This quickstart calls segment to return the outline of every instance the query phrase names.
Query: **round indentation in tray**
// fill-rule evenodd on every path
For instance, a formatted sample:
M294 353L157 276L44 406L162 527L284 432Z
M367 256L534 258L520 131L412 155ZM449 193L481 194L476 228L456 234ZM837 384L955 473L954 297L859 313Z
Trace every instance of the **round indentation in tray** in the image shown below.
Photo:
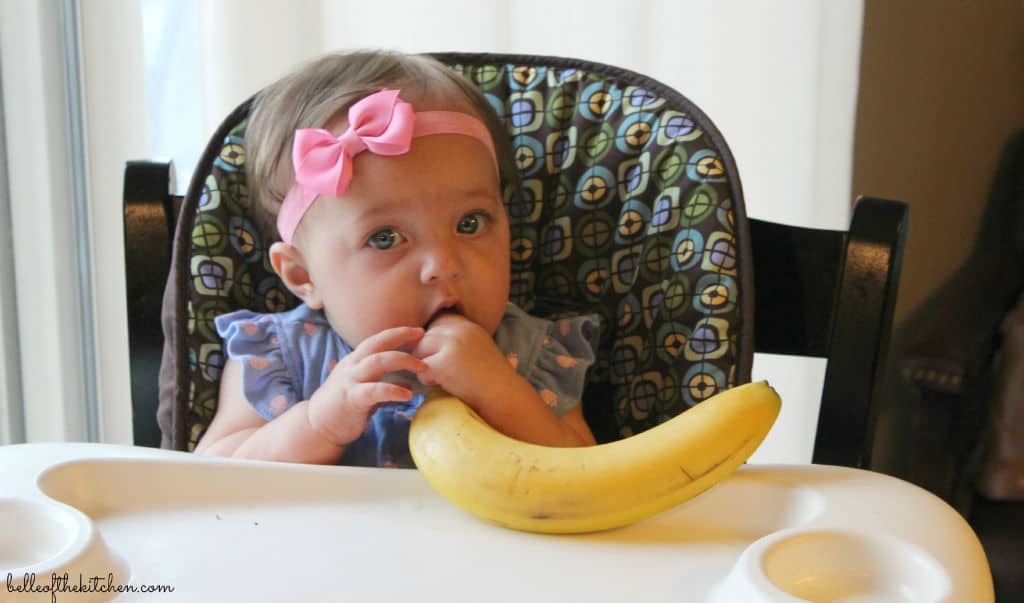
M664 525L648 522L660 530L677 535L689 542L699 541L714 542L751 542L782 530L806 526L822 514L826 502L820 493L810 488L789 486L742 476L737 476L677 508L670 519L666 518Z
M803 600L824 603L930 603L946 600L951 588L950 578L939 563L928 554L912 544L894 537L844 530L812 530L791 532L767 538L751 550L753 563L760 559L760 569L767 581L783 592Z
M0 573L28 567L56 558L79 538L79 526L72 516L59 507L21 498L0 498Z

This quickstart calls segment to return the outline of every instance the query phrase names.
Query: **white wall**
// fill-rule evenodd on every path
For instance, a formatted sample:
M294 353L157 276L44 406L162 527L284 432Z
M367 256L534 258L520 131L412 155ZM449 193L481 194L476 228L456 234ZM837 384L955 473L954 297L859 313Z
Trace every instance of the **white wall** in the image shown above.
M85 82L86 144L90 167L89 192L93 241L93 293L97 339L95 346L97 359L101 439L108 442L131 443L131 405L127 342L126 294L124 275L123 209L123 169L125 160L152 157L148 143L148 108L143 67L141 13L139 0L104 0L80 2L81 49Z
M513 0L485 2L466 0L351 2L306 0L295 4L221 0L200 10L200 38L204 56L204 128L211 132L225 115L254 91L320 51L343 48L386 47L415 52L446 50L513 52L582 57L642 72L680 90L706 111L728 140L741 170L749 213L782 222L843 229L849 220L850 173L863 0L788 0L769 3L751 0L712 3L693 0L575 0ZM366 27L367 23L389 23L390 27ZM300 8L315 17L302 20Z
M198 40L174 39L174 44L198 44L202 65L189 89L181 91L181 102L200 101L200 148L221 119L244 98L294 65L322 51L350 47L391 47L408 51L449 50L512 52L573 56L614 64L645 73L678 89L702 106L724 134L738 162L749 214L777 221L840 228L849 220L849 177L862 0L790 0L768 3L755 0L709 3L698 0L574 0L555 3L548 0L456 0L367 2L218 0L198 3ZM131 440L120 231L120 176L124 160L161 154L161 150L146 148L148 123L165 123L164 118L147 119L141 70L141 0L109 0L80 4L87 105L91 205L93 212L98 348L104 441L127 442ZM812 364L757 357L754 372L771 380L788 401L779 425L761 451L762 460L809 459L810 442L796 433L815 422L822 372Z

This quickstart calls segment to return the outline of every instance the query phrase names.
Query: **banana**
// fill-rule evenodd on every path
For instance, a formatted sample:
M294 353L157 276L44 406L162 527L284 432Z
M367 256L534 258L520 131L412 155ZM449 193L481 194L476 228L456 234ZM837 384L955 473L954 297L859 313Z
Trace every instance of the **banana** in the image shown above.
M461 400L443 393L428 399L413 417L408 442L413 459L430 486L455 505L475 515L508 528L540 533L574 533L598 531L622 526L650 517L697 495L724 479L749 458L765 437L780 411L781 399L765 381L738 386L715 395L666 422L634 436L601 445L578 448L545 447L512 439L493 429Z

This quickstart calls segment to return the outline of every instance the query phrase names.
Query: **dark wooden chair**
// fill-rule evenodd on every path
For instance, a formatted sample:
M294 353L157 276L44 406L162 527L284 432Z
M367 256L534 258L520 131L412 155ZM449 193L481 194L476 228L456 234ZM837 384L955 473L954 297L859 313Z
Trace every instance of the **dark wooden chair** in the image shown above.
M993 438L994 400L1020 401L1021 366L1019 352L1011 352L1015 341L1003 331L1009 317L1019 317L1024 307L1024 129L1009 135L996 169L979 231L968 259L901 324L894 338L900 342L896 365L900 378L892 395L903 400L913 428L905 448L909 449L899 476L932 491L949 502L969 520L985 547L993 572L998 601L1024 601L1024 502L983 496L977 485Z
M160 447L160 430L156 420L158 401L158 381L163 345L163 336L160 317L164 290L170 265L173 232L182 197L176 194L176 181L172 161L131 161L125 167L123 193L125 260L134 444L143 446Z
M778 224L751 218L750 223L755 292L755 352L817 357L828 359L813 455L814 463L867 467L871 465L875 423L906 236L908 209L904 203L861 197L856 202L848 231L837 231Z

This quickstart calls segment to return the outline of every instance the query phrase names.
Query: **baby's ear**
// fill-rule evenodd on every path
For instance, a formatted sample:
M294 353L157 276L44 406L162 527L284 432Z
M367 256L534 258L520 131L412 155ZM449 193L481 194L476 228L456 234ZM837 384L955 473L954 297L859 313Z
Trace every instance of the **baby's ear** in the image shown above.
M270 248L270 260L273 268L288 289L311 308L316 310L323 308L323 301L320 296L317 288L311 279L303 256L300 250L291 244L276 241Z

